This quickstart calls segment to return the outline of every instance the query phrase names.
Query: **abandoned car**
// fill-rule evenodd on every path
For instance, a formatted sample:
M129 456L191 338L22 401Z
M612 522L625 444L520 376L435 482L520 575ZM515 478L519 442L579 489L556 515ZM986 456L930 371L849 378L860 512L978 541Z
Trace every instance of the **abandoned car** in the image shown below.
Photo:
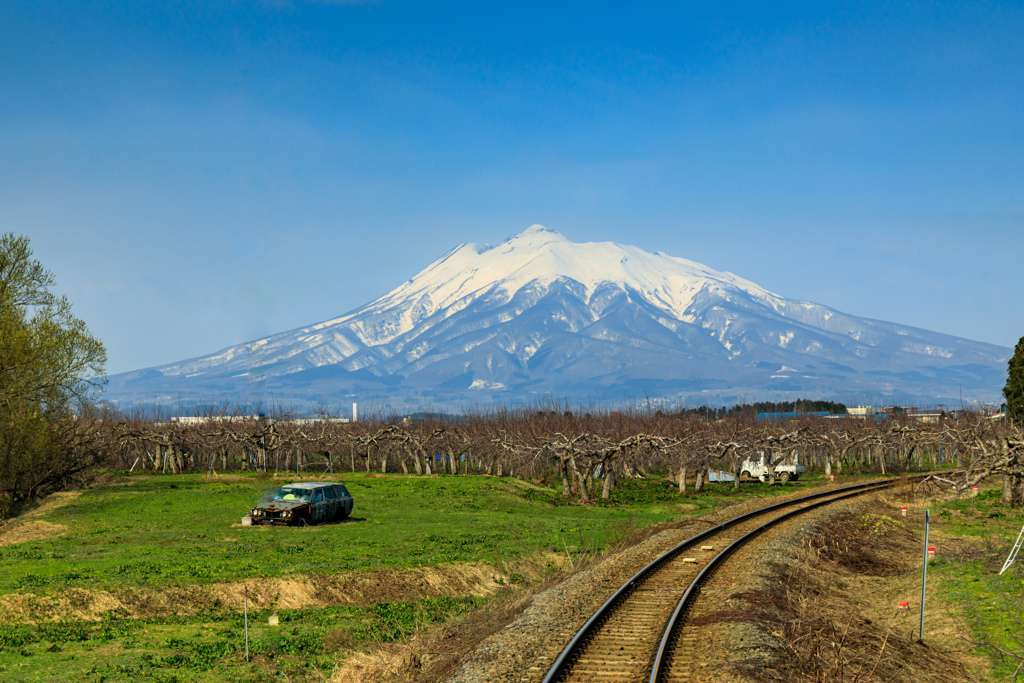
M252 525L273 524L306 526L322 522L345 519L352 512L354 500L344 485L339 483L316 482L290 484L283 486L268 500L254 507L250 513Z

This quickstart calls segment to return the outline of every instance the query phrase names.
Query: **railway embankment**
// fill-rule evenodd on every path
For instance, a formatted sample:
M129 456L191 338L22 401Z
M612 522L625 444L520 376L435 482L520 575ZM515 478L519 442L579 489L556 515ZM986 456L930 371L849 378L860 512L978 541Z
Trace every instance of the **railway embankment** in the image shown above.
M620 587L643 567L663 554L699 533L764 507L767 501L754 499L667 527L637 544L610 555L603 561L572 576L564 582L536 596L518 618L504 629L481 643L472 653L465 657L461 667L451 680L460 682L491 681L523 681L542 680L565 646L587 621ZM828 486L818 489L801 491L772 499L771 503L803 499L811 493L828 491Z
M1021 619L1024 609L1020 591L1020 566L1001 578L997 573L1024 515L997 503L998 491L984 491L977 497L926 496L911 485L827 505L774 526L734 552L704 582L687 612L686 624L668 658L673 661L661 680L712 681L985 681L1021 673ZM604 601L643 564L696 532L692 525L662 531L535 597L519 618L466 656L453 681L542 681L566 644ZM627 645L634 636L618 625L600 653L580 656L592 670L560 675L559 680L617 680L615 671L624 672L622 680L647 680L651 669ZM930 540L938 554L931 560L923 641L918 634L924 509L932 509ZM708 526L748 511L739 506L704 516Z

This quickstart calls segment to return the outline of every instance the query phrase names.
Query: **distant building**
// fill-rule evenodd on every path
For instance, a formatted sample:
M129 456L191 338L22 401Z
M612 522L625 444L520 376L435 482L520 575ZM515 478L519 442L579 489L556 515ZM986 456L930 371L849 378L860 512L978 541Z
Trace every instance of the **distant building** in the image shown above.
M908 408L905 413L908 418L921 422L930 423L939 422L946 415L945 411L936 409L926 409Z
M827 417L832 414L828 411L820 411L816 412L771 412L759 413L755 416L758 421L783 421L808 417Z
M226 416L181 416L169 418L170 423L184 426L199 425L210 422L215 423L229 422L231 423L266 420L266 415L230 415ZM298 425L308 425L320 423L350 423L350 418L322 417L302 418L279 420L283 422L288 422Z
M179 416L170 418L169 422L173 424L186 425L195 425L204 424L208 422L235 422L254 421L262 419L265 416L257 415L237 415L233 416Z
M339 423L347 424L353 421L348 418L330 417L331 418L319 417L313 418L300 418L287 421L297 425L311 425L321 423L328 423L332 424Z
M848 416L864 418L869 415L873 415L877 412L876 408L869 406L857 406L848 408L847 410Z

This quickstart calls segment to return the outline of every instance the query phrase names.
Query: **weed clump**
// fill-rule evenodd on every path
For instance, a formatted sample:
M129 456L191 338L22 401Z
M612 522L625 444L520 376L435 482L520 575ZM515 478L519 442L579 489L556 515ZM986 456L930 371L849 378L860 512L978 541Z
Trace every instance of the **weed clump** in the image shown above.
M821 562L833 563L856 575L883 577L900 575L912 570L912 566L902 560L900 550L904 543L911 542L916 538L903 522L883 514L870 513L858 515L850 511L837 516L828 524L821 526L816 534L806 539L804 546Z

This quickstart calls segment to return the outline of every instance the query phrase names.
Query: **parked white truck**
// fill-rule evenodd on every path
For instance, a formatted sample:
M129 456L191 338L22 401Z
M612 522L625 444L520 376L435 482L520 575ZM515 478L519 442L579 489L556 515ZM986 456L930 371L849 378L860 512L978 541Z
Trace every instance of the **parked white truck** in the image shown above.
M768 460L764 451L759 451L757 459L747 459L741 465L741 476L758 479L764 483L769 477L770 464L774 464L775 477L783 482L796 481L802 473L806 472L806 467L798 464L798 455L795 450L791 455L780 458L778 462L772 463Z

